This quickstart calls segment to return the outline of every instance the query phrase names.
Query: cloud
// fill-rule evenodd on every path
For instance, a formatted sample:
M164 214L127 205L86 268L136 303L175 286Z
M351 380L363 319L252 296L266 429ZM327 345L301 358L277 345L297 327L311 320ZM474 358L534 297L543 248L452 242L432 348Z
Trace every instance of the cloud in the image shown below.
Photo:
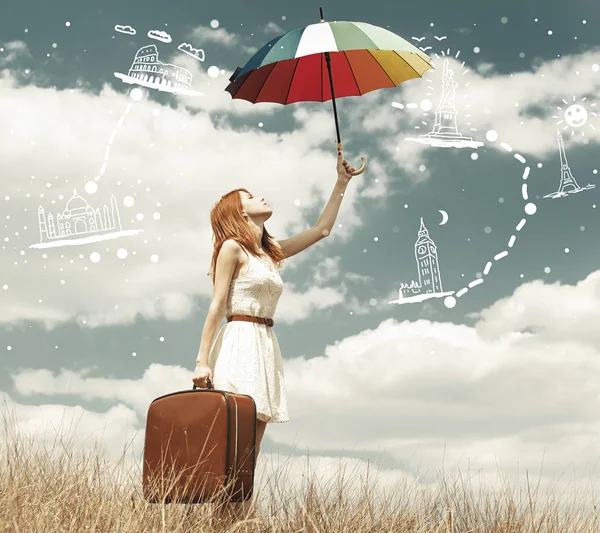
M245 53L252 54L259 50L254 46L249 46L242 43L242 36L229 32L223 28L218 28L214 29L209 26L199 26L190 31L190 39L191 39L197 42L209 42L217 44L227 48L235 48Z
M179 50L185 53L191 57L200 61L204 61L205 55L203 50L192 47L192 45L188 43L181 43L178 47Z
M136 34L136 30L131 26L127 25L120 25L116 24L114 29L118 32L131 35L135 35Z
M263 32L266 34L272 34L281 35L287 32L277 24L271 21L263 28Z
M572 96L586 96L589 103L600 101L600 81L591 66L600 62L600 50L591 50L580 54L564 56L536 65L533 70L507 74L498 74L493 64L483 60L473 63L459 61L450 55L447 59L459 85L456 91L457 118L459 131L501 151L499 145L485 142L485 133L491 129L496 130L502 140L527 155L543 158L556 150L556 119L552 118L556 110L556 105L563 105L562 98L571 100ZM403 138L419 133L414 126L420 126L420 133L432 130L435 109L441 96L442 56L438 59L430 52L436 68L423 77L431 79L432 83L417 79L405 82L393 91L378 91L376 103L372 100L357 99L356 105L374 107L370 114L360 112L365 130L373 133L398 135L399 152L403 154L408 151L418 165L423 154L422 148L412 146ZM600 122L594 130L586 130L585 138L578 135L564 139L566 143L600 143ZM391 107L391 101L420 104L424 99L431 99L434 108L426 117L420 107L400 110ZM541 115L529 112L532 108L541 109ZM396 147L390 143L388 147L391 155ZM468 113L471 125L467 127L465 118ZM463 75L459 74L466 69L470 71Z
M323 354L307 359L303 357L285 360L284 369L291 422L266 429L266 440L270 449L296 450L296 456L310 451L311 466L329 458L353 458L361 469L367 461L385 460L392 465L381 477L390 482L410 481L422 487L434 483L436 472L458 468L479 474L473 483L500 488L505 478L511 483L524 480L524 471L539 473L542 488L568 488L569 481L560 476L567 467L578 473L596 480L599 473L588 470L600 445L600 408L597 401L597 384L600 379L600 346L593 328L580 328L600 313L599 270L575 286L559 286L533 281L481 312L481 318L475 327L425 320L399 322L391 318L325 348ZM92 413L80 407L68 407L66 413L84 415L80 434L112 424L107 445L116 460L125 443L137 432L133 451L141 455L143 423L148 405L153 398L190 387L191 369L152 363L139 379L111 379L90 377L88 370L76 372L63 370L57 374L44 370L23 369L12 375L15 392L21 395L70 395L80 401L107 400L117 405L105 413ZM55 406L16 406L24 418L21 427L34 434L44 423L57 425L62 410ZM531 306L532 319L517 323L506 321L509 311L522 305ZM275 455L262 459L261 470L270 462L275 470L288 458ZM554 334L559 312L547 304L559 296L561 304L561 333ZM521 332L523 325L535 322L535 331ZM292 462L299 475L307 466ZM581 307L583 315L571 312Z
M4 190L10 200L2 200L9 218L5 232L6 271L2 284L7 286L0 303L2 321L40 320L50 327L62 322L76 320L91 327L132 322L138 313L149 318L181 319L193 310L199 296L209 298L213 291L207 273L213 248L208 215L214 202L226 191L242 186L266 196L275 213L266 226L276 238L284 238L303 230L317 220L305 220L303 213L325 206L335 180L334 123L329 103L263 104L234 100L224 90L227 74L213 80L195 59L177 54L194 78L193 86L207 95L201 98L177 97L173 108L147 99L137 102L106 87L98 94L29 86L20 88L9 74L0 78L3 95L0 108L6 127L0 133L0 155L5 169ZM352 100L351 112L344 115L345 158L357 166L362 149L352 141L355 133L387 139L375 146L385 157L369 158L369 183L363 180L348 188L335 228L327 242L345 241L365 222L357 207L364 197L385 199L390 176L400 171L407 179L427 180L429 150L420 144L397 141L413 129L412 110L390 110L391 92L377 91ZM115 193L125 229L143 229L143 234L94 245L35 251L28 247L39 241L37 211L39 206L54 213L63 209L74 188L80 190L99 173L108 141L127 105L133 106L111 145L109 161L97 193L86 198L94 208L103 206ZM342 281L333 286L307 290L289 285L281 298L278 319L287 324L306 316L315 306L356 305L356 314L372 312L370 303L356 301ZM290 258L281 274L311 260L323 247L318 245L299 258ZM269 126L281 116L291 117L295 125L287 132L269 132ZM510 113L500 94L491 95L499 110ZM473 86L487 85L490 81L471 72ZM509 126L478 124L480 132L492 125L503 135ZM577 66L594 58L590 54L571 60ZM135 192L135 203L128 206L122 202ZM532 143L522 130L516 141ZM410 93L423 79L406 83ZM129 252L126 259L116 257L120 247ZM90 253L100 252L100 262L91 262ZM509 77L498 76L499 83L513 85ZM34 176L24 187L21 176ZM550 71L564 72L554 62ZM474 113L474 122L487 115ZM297 168L304 170L299 182ZM418 90L410 99L418 101Z
M5 67L17 60L28 58L31 58L31 54L25 42L21 41L12 41L4 43L0 47L1 51L0 52L0 67Z
M172 40L171 36L166 32L161 30L150 30L147 34L148 37L166 43L170 43Z
M7 127L0 132L0 151L5 171L3 210L11 218L6 233L4 259L13 266L3 272L0 308L1 321L41 320L47 327L73 320L91 327L132 322L139 315L179 320L192 311L200 295L210 299L213 289L207 274L213 249L209 213L214 203L227 191L242 186L266 196L275 213L265 226L279 239L307 228L303 212L316 206L322 208L335 185L335 148L325 152L321 145L329 139L334 124L328 112L313 115L297 107L298 125L292 132L267 133L257 127L236 129L226 124L217 126L208 113L192 113L181 105L171 107L144 99L138 103L106 86L98 95L75 90L57 91L51 88L17 87L11 77L0 78L3 95L0 106ZM95 208L103 208L113 194L117 199L123 230L141 229L144 233L101 243L39 250L28 247L39 242L38 207L55 214L63 211L75 188ZM300 290L289 284L280 302L279 320L288 323L308 315L312 309L336 305L343 300L339 288ZM328 239L344 239L362 222L355 205L359 200L356 190L348 191L338 222L342 224ZM94 179L103 164L107 144L128 105L132 106L110 145L110 157L96 194L85 193L85 185ZM300 264L313 256L305 255L299 260L292 259L287 263ZM119 248L128 252L124 260L116 256ZM92 252L101 254L98 263L91 260ZM297 168L303 168L303 179L298 181ZM125 202L127 195L134 199L133 205ZM23 174L29 177L26 186L22 181Z

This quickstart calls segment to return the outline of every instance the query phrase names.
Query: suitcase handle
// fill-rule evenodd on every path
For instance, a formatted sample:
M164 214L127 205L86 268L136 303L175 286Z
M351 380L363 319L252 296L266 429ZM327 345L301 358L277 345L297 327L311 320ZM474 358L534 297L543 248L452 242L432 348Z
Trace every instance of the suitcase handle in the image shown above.
M214 389L214 387L210 378L207 377L208 387L205 387L208 389ZM193 390L198 389L196 388L203 389L204 389L204 387L197 387L197 386L194 382L193 386Z

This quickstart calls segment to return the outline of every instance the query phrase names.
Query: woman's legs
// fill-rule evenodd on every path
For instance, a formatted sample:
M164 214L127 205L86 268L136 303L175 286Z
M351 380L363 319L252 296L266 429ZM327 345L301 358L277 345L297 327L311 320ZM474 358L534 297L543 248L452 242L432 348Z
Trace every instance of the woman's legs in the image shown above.
M228 503L223 506L221 515L233 514L238 519L242 519L247 513L247 509L252 503L252 497L251 499L238 503ZM267 424L268 423L257 418L256 423L256 437L255 460L256 465L259 454L260 445L266 429Z

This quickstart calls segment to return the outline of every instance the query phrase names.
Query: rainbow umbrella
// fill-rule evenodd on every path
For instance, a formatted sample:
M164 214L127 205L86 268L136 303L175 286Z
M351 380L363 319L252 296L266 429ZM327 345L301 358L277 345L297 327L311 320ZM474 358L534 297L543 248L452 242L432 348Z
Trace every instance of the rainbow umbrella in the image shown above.
M326 101L332 99L338 144L341 143L335 98L362 95L377 89L395 87L407 80L419 77L432 66L431 59L414 46L397 35L383 28L366 23L345 21L325 22L320 8L321 22L290 31L272 40L261 48L243 67L237 67L225 89L234 98L246 100L252 103L265 102L287 104L304 101ZM362 166L351 174L356 175L362 173L366 167L366 157L362 157Z

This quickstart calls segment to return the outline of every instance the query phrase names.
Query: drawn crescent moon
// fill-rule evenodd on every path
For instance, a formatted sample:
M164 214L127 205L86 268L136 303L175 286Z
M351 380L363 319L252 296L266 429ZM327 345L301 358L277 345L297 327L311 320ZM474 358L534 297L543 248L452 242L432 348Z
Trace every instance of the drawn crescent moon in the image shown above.
M441 226L446 224L449 218L447 212L443 210L439 210L439 212L442 216L442 221L438 224Z

